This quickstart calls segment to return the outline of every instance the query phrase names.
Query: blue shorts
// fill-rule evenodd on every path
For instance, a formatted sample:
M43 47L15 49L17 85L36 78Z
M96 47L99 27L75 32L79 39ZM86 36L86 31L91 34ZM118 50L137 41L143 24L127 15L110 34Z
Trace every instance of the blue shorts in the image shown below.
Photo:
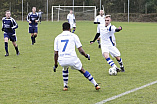
M11 40L9 41L15 42L17 40L16 35L15 35L11 33L4 33L4 38L8 37L7 38Z
M29 33L38 33L38 27L29 27Z

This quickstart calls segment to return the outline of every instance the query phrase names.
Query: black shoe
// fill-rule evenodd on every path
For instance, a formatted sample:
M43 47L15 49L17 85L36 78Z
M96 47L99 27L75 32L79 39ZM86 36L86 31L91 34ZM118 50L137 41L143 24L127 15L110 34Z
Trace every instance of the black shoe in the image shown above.
M32 45L34 45L34 42L32 42Z
M118 72L122 72L120 71L122 70L116 67L116 71Z
M120 66L121 72L125 72L124 67L125 66L121 67Z
M20 55L20 54L19 50L16 54L16 55Z
M9 56L9 53L7 53L6 52L5 57Z
M101 45L99 45L98 48L101 48Z

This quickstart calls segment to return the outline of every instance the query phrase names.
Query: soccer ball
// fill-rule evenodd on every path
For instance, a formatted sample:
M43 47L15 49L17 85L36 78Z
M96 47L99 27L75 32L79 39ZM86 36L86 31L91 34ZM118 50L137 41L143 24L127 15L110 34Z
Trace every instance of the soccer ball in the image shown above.
M115 67L113 67L109 69L109 75L117 75L117 72Z

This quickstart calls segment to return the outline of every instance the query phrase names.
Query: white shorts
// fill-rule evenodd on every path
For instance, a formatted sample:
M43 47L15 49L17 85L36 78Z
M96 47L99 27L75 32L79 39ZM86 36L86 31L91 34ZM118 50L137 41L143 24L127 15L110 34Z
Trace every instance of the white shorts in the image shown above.
M112 57L116 57L120 56L120 51L114 46L101 46L102 54L105 52L108 53L110 53Z
M70 24L70 29L75 28L76 28L76 24L74 23L72 24Z
M75 57L73 58L65 58L61 60L58 60L59 64L64 68L62 69L66 69L65 70L69 67L71 67L71 69L81 70L82 66L82 64L79 58Z

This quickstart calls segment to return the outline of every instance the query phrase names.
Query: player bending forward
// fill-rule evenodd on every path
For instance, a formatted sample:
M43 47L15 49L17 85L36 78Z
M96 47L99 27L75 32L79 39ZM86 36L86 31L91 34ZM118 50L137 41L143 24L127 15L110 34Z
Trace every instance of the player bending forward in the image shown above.
M67 15L67 19L70 24L70 29L72 29L73 27L73 29L72 33L74 33L76 29L76 26L75 15L74 15L72 10L69 11L71 12Z
M116 32L120 32L118 31L122 30L122 29L121 25L119 28L114 27L116 26L111 25L111 20L110 16L106 16L105 19L105 27L102 23L102 25L99 25L98 29L100 34L101 40L101 48L103 57L105 58L107 62L111 67L115 67L117 70L117 72L122 71L120 72L125 72L122 60L120 57L120 53L118 49L114 46L114 44L112 40L112 35ZM109 54L109 53L113 56L115 57L118 62L120 66L120 70L119 67L118 69L114 62L110 59ZM91 45L99 36L99 34L97 34L92 42L91 40L90 43Z
M4 35L5 49L6 52L5 57L8 56L9 56L8 47L8 42L9 38L11 42L12 41L13 46L15 47L16 53L18 56L20 54L18 49L18 45L16 43L16 34L15 29L18 28L18 25L15 20L11 17L10 18L11 14L9 10L8 9L5 13L6 17L3 17L2 20L2 31L4 31Z
M90 55L86 54L82 48L82 45L77 35L70 32L70 24L68 22L64 22L62 26L63 28L63 32L56 37L54 43L54 62L55 60L54 72L55 72L58 65L57 60L59 63L63 68L63 73L62 71L64 86L63 90L65 91L68 90L68 77L69 71L68 73L68 68L71 67L71 69L75 69L79 71L92 83L93 83L97 91L98 89L99 91L100 87L89 72L84 69L83 70L82 64L80 60L77 56L75 49L75 44L81 54L90 60Z

